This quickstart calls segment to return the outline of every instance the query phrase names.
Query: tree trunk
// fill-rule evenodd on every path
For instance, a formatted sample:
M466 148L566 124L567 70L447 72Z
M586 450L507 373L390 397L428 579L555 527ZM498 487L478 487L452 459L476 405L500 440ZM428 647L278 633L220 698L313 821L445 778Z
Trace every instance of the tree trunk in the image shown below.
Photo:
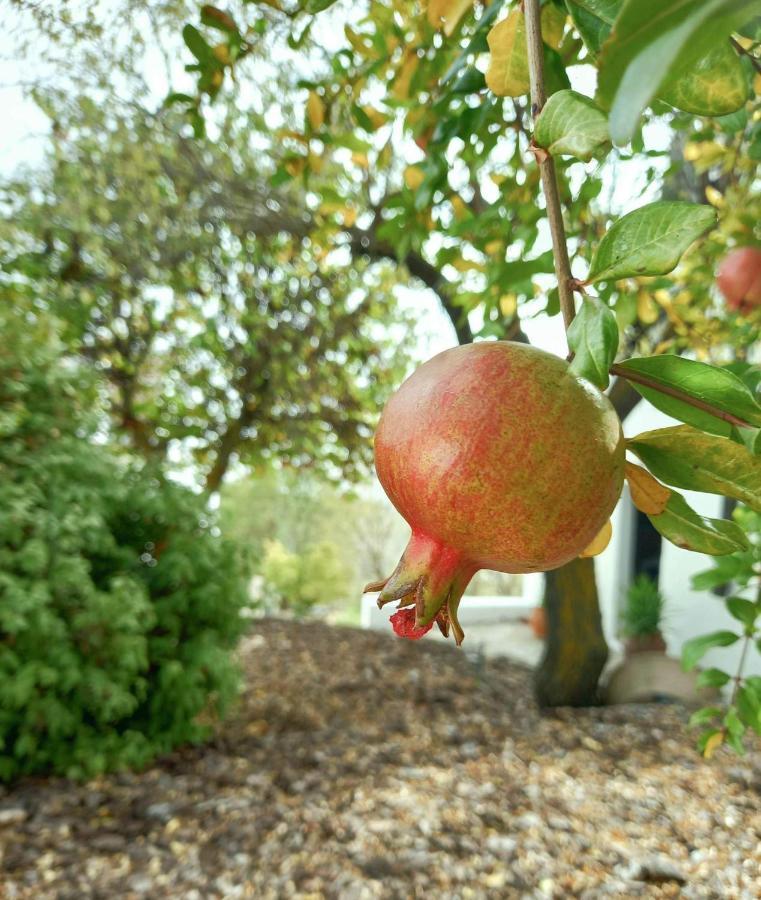
M543 657L535 673L534 684L535 697L539 706L589 706L596 703L598 681L608 656L608 649L603 632L595 578L594 559L574 559L560 568L546 573L544 602L547 619L547 636Z

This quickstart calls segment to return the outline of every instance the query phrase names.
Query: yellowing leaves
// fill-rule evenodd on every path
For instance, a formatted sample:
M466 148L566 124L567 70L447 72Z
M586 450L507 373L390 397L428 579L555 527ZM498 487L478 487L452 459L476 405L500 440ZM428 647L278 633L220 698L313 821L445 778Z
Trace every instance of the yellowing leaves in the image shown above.
M541 7L541 30L544 43L556 50L559 48L563 37L567 18L566 13L557 6L551 3L548 3Z
M307 102L306 112L309 124L313 131L319 131L324 123L325 117L325 107L323 102L319 95L314 91L310 91Z
M703 750L703 754L706 759L711 759L715 752L722 744L724 740L724 735L722 731L717 731L710 736L707 741Z
M500 311L505 318L512 318L515 314L517 310L517 298L515 294L505 294L500 298L499 303Z
M645 515L654 516L660 515L665 509L672 492L650 474L647 470L635 464L628 462L625 465L625 476L628 483L633 503L637 509Z
M409 98L412 79L417 69L419 61L415 52L408 50L405 54L394 78L392 92L393 96L398 100L405 100Z
M490 62L485 77L486 83L490 90L498 96L517 97L527 93L530 88L524 14L516 8L507 17L492 28L487 37L487 42L491 53Z
M411 165L406 168L404 172L404 180L407 187L411 190L417 190L425 179L424 171L420 167Z
M429 24L437 29L443 26L444 35L451 36L462 17L473 5L473 0L428 0L427 16Z
M611 540L612 534L612 522L608 520L589 545L579 556L579 558L587 558L597 556L605 550Z

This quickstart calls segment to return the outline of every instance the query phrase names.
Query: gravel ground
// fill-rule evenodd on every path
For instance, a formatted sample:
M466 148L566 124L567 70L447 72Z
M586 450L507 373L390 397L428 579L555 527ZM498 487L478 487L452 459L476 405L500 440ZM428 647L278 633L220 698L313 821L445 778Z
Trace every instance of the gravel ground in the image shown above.
M761 898L761 756L737 758L721 751L710 764L696 756L684 709L664 706L633 706L540 715L531 700L530 671L503 659L473 660L453 647L431 641L405 642L380 633L264 620L241 648L248 686L238 712L207 746L181 749L141 774L119 774L80 786L63 780L29 779L0 794L0 897L4 898L263 898L337 898L533 898L662 897Z

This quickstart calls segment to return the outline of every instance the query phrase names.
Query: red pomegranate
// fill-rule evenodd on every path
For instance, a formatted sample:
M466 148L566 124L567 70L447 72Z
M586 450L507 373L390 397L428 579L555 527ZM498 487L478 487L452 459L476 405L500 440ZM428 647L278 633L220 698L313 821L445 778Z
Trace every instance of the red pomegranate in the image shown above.
M746 314L761 304L761 248L746 246L731 251L721 262L717 276L717 283L730 309Z
M625 455L621 423L606 397L592 385L574 375L564 360L527 345L507 342L485 342L449 349L420 366L386 404L375 438L375 468L387 495L412 528L412 537L397 568L388 580L368 585L365 590L380 590L379 606L399 600L399 609L391 619L396 634L418 639L436 623L447 637L451 628L458 646L464 637L456 615L459 601L474 573L482 568L513 573L544 571L561 566L587 548L611 514L622 489Z

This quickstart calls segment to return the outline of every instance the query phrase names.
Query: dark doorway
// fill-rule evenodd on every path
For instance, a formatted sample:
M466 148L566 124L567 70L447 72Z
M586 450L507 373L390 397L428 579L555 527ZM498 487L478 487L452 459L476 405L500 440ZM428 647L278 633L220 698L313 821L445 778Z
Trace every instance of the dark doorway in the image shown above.
M662 538L647 516L636 510L634 555L633 566L633 577L643 574L649 577L655 584L659 583L661 556Z

